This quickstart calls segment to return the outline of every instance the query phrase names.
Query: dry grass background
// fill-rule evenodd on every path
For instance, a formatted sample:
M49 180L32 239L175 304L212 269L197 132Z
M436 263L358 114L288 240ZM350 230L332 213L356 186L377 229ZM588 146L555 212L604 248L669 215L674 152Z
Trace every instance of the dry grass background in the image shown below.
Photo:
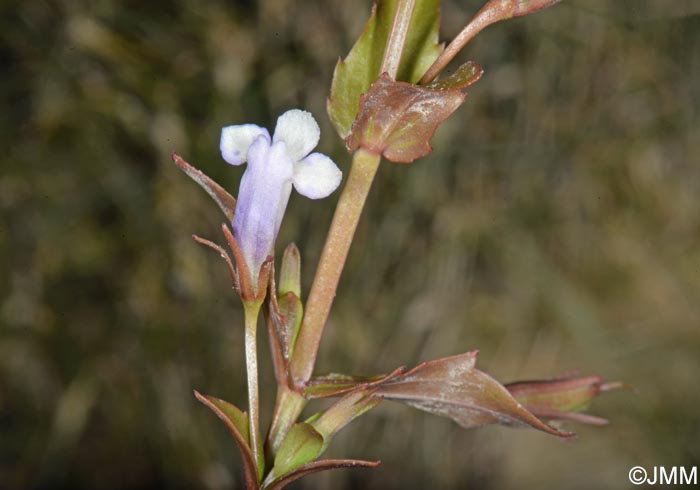
M481 367L504 381L553 375L578 369L628 383L635 388L598 399L592 411L614 421L608 428L572 427L580 437L570 444L536 432L493 427L466 432L448 421L387 403L346 429L331 445L330 455L383 459L381 468L315 476L296 484L296 488L447 489L628 488L627 472L632 465L697 465L700 460L700 205L700 7L695 0L569 0L540 14L489 28L460 57L481 62L487 74L471 89L467 104L435 135L434 154L409 166L383 164L354 244L319 359L319 370L370 373L479 347ZM349 160L323 110L335 59L346 54L369 14L370 1L316 0L213 1L7 0L0 5L1 114L0 227L0 488L239 488L240 463L225 430L191 395L193 387L244 405L241 312L219 258L191 242L191 232L218 238L219 212L207 196L169 162L173 148L234 191L241 172L224 164L216 147L221 126L251 121L271 128L278 114L294 106L311 110L323 126L321 148L346 169ZM302 250L307 291L336 197L319 204L293 195L278 243L295 240ZM443 39L452 36L481 4L480 0L444 1Z

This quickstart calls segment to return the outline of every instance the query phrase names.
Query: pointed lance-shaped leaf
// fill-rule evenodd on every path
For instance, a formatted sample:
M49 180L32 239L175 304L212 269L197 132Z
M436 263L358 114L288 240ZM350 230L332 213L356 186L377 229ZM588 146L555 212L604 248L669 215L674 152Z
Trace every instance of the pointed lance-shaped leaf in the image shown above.
M358 113L360 97L379 76L383 57L395 13L397 9L398 0L376 0L370 17L362 33L345 60L339 60L335 68L330 95L327 104L327 111L331 121L341 138L346 138ZM439 0L416 0L396 79L415 84L442 51L442 45L438 43L439 17Z
M571 420L594 425L604 425L609 422L605 419L579 412L588 407L594 398L600 395L600 393L619 388L623 385L617 382L605 382L601 376L591 376L583 377L568 376L550 379L516 382L504 385L512 395L529 410L540 418L552 420Z
M212 410L219 419L223 421L233 436L241 454L243 461L246 490L257 490L258 486L257 469L256 460L250 447L248 417L246 413L241 411L233 405L223 400L213 397L203 395L195 390L194 393L197 400Z
M477 62L469 61L460 66L456 71L449 76L445 78L437 80L425 86L424 88L440 90L461 90L471 85L479 80L483 74L483 69Z
M405 370L405 366L400 366L390 373L371 376L358 376L335 373L331 373L313 377L307 384L301 393L308 398L321 398L339 396L360 388L367 390L380 385L402 374Z
M175 164L193 180L204 189L217 204L227 218L229 222L233 222L236 205L236 199L231 196L227 191L212 179L202 172L191 165L176 153L172 153L172 157Z
M506 388L490 376L475 368L477 351L463 354L424 363L378 387L377 394L389 399L402 402L425 411L450 418L463 427L470 428L493 424L521 427L532 427L557 436L566 437L574 434L559 431L541 421L524 407L510 394Z
M348 459L341 459L339 460L324 460L312 462L299 467L275 480L264 487L267 490L281 490L294 481L305 476L323 471L336 469L360 467L364 467L373 468L379 466L380 461L368 461Z
M385 375L366 377L368 376L356 376L337 373L331 373L319 376L314 376L306 385L302 393L305 397L313 399L331 397L340 395L357 388L358 386L385 378Z
M392 162L409 163L432 152L429 142L438 126L458 108L466 98L466 94L460 91L461 86L444 90L439 88L430 88L392 80L387 74L382 74L379 78L361 98L360 112L352 127L352 131L346 139L346 147L352 152L359 148L375 154L381 154ZM480 67L472 77L465 77L464 84L472 83L481 75ZM468 65L470 70L475 65Z

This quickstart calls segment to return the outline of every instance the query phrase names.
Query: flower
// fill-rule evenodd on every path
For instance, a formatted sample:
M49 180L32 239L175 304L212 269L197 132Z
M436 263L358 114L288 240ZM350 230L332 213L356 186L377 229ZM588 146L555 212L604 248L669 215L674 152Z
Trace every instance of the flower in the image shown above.
M320 131L318 124L309 112L295 109L285 112L278 119L272 139L266 129L253 124L236 125L223 128L221 135L220 148L224 160L233 165L248 164L241 181L233 224L233 233L252 276L253 284L257 284L257 278L264 261L271 254L293 186L301 194L312 199L325 198L338 187L342 178L342 173L330 158L320 153L310 153L319 141Z

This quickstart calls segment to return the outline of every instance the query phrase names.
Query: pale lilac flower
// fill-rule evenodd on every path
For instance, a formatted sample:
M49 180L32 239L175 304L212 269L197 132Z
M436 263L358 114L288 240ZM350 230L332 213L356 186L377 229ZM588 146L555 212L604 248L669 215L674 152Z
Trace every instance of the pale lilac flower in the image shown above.
M220 147L223 158L232 165L248 164L240 184L233 226L234 235L241 249L255 284L263 261L271 254L291 192L292 186L301 194L314 200L328 196L339 186L343 174L330 158L320 153L310 153L319 141L320 129L310 112L295 109L286 112L278 118L272 139L266 129L252 124L229 126L222 129Z

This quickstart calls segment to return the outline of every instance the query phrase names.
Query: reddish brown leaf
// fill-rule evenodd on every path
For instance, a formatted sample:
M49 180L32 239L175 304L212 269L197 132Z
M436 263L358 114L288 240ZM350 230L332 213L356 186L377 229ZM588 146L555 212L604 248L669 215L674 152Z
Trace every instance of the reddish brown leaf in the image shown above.
M332 397L342 395L361 387L366 390L379 385L391 379L395 378L405 371L405 367L401 366L390 373L372 376L357 376L335 373L328 374L314 377L308 382L303 391L303 395L308 398L321 398Z
M550 420L571 420L594 425L606 425L608 420L577 412L588 407L591 401L601 393L607 391L621 387L620 383L605 382L600 376L576 377L568 376L553 379L515 382L505 385L509 392L530 411L539 417Z
M307 475L327 470L358 467L367 467L371 468L376 467L381 463L378 461L369 461L346 459L338 460L326 460L316 461L299 467L274 481L269 486L265 486L266 490L281 490L294 481Z
M368 91L361 97L359 113L346 140L347 149L352 152L360 148L373 153L382 155L392 162L409 163L432 152L429 142L438 126L462 104L467 95L458 89L442 90L395 81L385 73L373 83Z
M241 454L243 461L246 490L258 490L257 466L255 458L248 442L248 435L243 433L243 426L247 424L247 415L239 410L234 406L227 402L213 397L203 395L195 390L194 392L196 399L206 406L215 413L218 418L222 420L232 434Z
M558 436L567 437L574 434L557 430L540 420L513 398L506 388L490 376L475 368L477 351L463 354L424 363L386 383L379 386L377 394L386 398L402 402L419 409L450 418L463 427L470 428L493 424L500 424L509 426L530 427Z

